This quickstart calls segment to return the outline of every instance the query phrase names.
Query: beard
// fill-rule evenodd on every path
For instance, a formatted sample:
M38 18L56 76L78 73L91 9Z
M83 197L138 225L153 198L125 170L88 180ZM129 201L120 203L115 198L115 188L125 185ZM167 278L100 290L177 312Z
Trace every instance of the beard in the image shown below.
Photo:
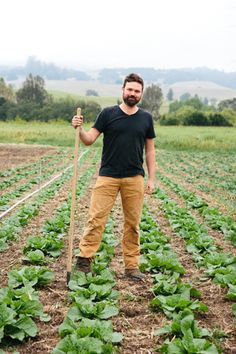
M138 100L136 97L132 96L124 96L123 94L123 100L126 105L130 107L134 107L140 100L142 98L138 98Z

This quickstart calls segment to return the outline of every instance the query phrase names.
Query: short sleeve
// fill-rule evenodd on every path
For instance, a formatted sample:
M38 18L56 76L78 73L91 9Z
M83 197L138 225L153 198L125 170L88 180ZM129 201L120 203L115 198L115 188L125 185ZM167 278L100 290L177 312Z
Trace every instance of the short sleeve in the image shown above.
M94 124L92 127L96 129L101 133L104 132L106 121L106 110L104 110L106 109L102 110L100 114L98 115Z
M151 115L149 117L149 124L146 134L146 138L148 139L152 139L156 137L155 131L154 128L153 119Z

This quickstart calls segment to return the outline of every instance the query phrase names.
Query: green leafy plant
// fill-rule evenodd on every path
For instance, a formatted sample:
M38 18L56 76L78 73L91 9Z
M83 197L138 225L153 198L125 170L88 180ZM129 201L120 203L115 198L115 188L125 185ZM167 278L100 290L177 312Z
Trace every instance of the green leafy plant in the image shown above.
M44 286L48 284L52 281L54 277L54 273L49 268L43 267L30 266L28 267L22 267L21 269L17 270L12 270L8 275L8 285L14 288L17 288L28 285L32 286Z

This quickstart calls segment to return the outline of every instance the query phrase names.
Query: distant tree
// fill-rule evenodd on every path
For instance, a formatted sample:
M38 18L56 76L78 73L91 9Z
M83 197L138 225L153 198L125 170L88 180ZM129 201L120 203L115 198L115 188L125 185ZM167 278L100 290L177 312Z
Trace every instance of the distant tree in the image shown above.
M206 105L208 105L209 101L207 97L206 96L203 100L203 104Z
M167 94L167 97L168 101L173 101L174 95L173 89L171 88L170 88Z
M191 107L196 110L202 110L206 111L211 109L210 108L208 105L204 105L204 104L198 96L194 96L196 97L191 97L190 99L183 101L179 101L175 100L174 102L170 103L169 108L169 113L176 112L181 108L184 107Z
M187 93L182 94L179 98L180 101L186 101L190 99L191 97L191 95L190 94L186 92Z
M175 113L175 117L177 118L180 124L182 124L187 121L188 117L192 116L193 114L197 112L197 111L194 107L186 105L183 105L182 107L178 109Z
M236 126L236 110L230 109L232 108L225 108L221 111L220 112L225 118L231 126Z
M179 109L184 106L184 102L176 100L174 101L173 102L169 104L169 112L172 113L170 112L175 112Z
M221 101L220 102L218 106L219 110L221 111L226 108L232 109L232 110L236 111L236 98L231 98L233 99L229 99Z
M50 102L50 96L44 87L45 85L44 79L38 75L34 77L31 73L26 79L23 84L23 87L16 92L17 102L28 102L35 103L41 105L46 104L49 100Z
M86 92L86 96L99 96L98 92L97 91L92 89L88 89Z
M178 119L178 118L175 117L174 114L171 113L166 116L165 114L161 116L160 121L159 120L161 126L162 125L172 125L176 126L181 124L180 123Z
M197 95L196 95L192 98L191 98L184 102L184 104L192 107L198 110L201 110L203 106L203 104Z
M0 96L0 121L2 120L6 120L7 116L7 112L6 107L7 100L4 97Z
M191 115L186 116L183 122L183 125L203 126L211 125L208 120L207 116L202 112L198 111L195 111L190 114Z
M3 78L0 78L0 97L2 97L7 101L14 101L15 99L15 93L12 86L6 84Z
M221 113L217 112L213 112L208 115L209 125L216 126L232 126L233 124L227 120L227 118Z
M159 86L152 84L152 85L146 88L143 95L141 106L145 109L146 109L151 113L152 113L154 120L156 120L158 119L160 115L159 113L160 107L162 103L163 99L163 94L161 89Z

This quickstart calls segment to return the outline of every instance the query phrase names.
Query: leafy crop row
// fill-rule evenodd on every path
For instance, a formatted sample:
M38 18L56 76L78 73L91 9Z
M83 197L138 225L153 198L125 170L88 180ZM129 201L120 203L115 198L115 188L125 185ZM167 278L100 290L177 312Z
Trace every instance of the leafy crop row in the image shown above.
M32 201L21 207L19 211L3 221L0 225L1 225L0 232L0 252L1 252L7 249L9 240L15 240L23 227L27 224L32 217L38 214L40 207L48 200L53 197L64 183L68 181L71 176L71 171L65 173L44 190L40 191L39 195ZM79 162L82 163L82 160Z
M236 172L233 158L230 155L220 154L215 155L210 153L200 153L196 154L192 152L185 153L181 152L169 153L166 151L160 151L158 155L158 164L164 168L164 173L169 172L174 176L178 176L183 180L192 185L193 183L196 190L197 189L209 193L221 204L228 207L230 211L234 214L234 210L236 206L236 182L234 177ZM175 164L177 160L179 164Z
M114 252L114 247L116 244L112 230L113 226L111 218L107 224L103 236L103 240L93 262L92 273L87 274L74 270L69 285L70 291L69 296L70 308L63 322L59 328L59 333L62 338L53 351L53 354L76 353L86 354L93 353L109 354L114 352L114 346L122 341L122 334L113 331L113 327L110 318L118 314L118 310L117 301L119 293L113 289L115 282L113 273L108 267Z
M229 253L222 252L214 243L214 239L207 234L207 230L201 225L199 225L188 211L183 208L181 208L172 200L167 196L163 190L157 189L153 196L163 201L162 207L168 218L171 226L176 233L186 241L186 249L192 256L198 267L205 268L206 270L205 274L213 279L214 282L224 287L228 287L228 293L226 294L226 298L232 301L236 301L236 257ZM236 308L235 303L232 307L233 312L235 315Z
M200 293L197 289L193 288L191 284L181 282L181 277L185 272L185 270L179 261L177 256L170 247L168 238L163 234L152 217L147 208L143 212L141 227L141 238L143 257L142 256L141 269L152 271L153 282L153 286L152 290L154 297L151 303L153 311L163 311L170 321L163 327L155 332L155 334L166 338L163 344L157 349L158 353L172 353L176 354L191 353L219 353L222 351L213 343L214 339L210 330L200 327L195 319L194 314L196 312L208 310L207 306L199 301Z
M54 154L53 155L49 155L40 159L40 160L32 164L28 164L20 167L9 169L11 170L4 171L0 173L0 176L9 177L6 179L2 179L0 182L0 190L1 190L12 185L13 184L30 175L39 173L39 165L44 163L45 164L46 163L47 168L50 166L55 164L55 161L59 161L64 158L67 153L67 152L60 155L58 156ZM49 161L53 159L52 163Z
M71 194L70 193L66 201L56 209L54 216L50 219L46 220L42 228L42 235L32 236L29 237L24 248L24 252L25 256L24 260L33 264L44 264L47 262L45 257L49 256L52 257L58 257L61 253L61 251L64 246L63 237L66 233L68 229L70 222ZM95 170L94 165L85 171L80 177L76 192L77 197L81 195Z
M4 210L8 209L9 206L6 204L8 203L12 200L17 197L19 197L25 192L31 189L33 186L38 185L48 178L49 177L50 177L55 173L63 170L64 166L62 165L55 167L55 161L52 162L54 168L48 170L45 173L35 177L13 190L6 193L0 196L0 210Z
M209 226L213 229L222 232L227 239L231 240L232 244L236 247L236 224L233 219L229 216L224 215L216 208L210 206L203 200L194 193L186 190L177 184L172 181L167 177L160 174L158 174L159 179L171 188L182 197L183 197L186 202L188 208L196 209L204 218Z
M38 298L38 294L35 292L35 288L41 287L46 285L53 280L54 275L52 271L46 267L36 266L27 266L12 270L8 276L8 287L5 289L0 289L0 306L3 313L0 322L0 342L3 338L3 345L8 344L7 337L21 341L28 337L35 337L37 333L37 327L32 318L38 317L43 321L50 321L50 317L43 313L43 307ZM67 203L58 208L57 212L54 218L45 222L43 229L44 233L44 237L36 237L39 244L48 246L41 249L36 248L34 252L40 252L44 251L46 255L54 256L59 256L63 243L61 238L68 227L70 211L70 197L69 195ZM94 166L85 172L80 178L80 182L77 191L77 195L81 194L91 175L94 171ZM14 300L19 299L17 306L26 308L26 304L22 303L23 299L29 308L25 313L14 311L16 308ZM31 240L36 238L29 238L24 250L26 253L30 244L31 246ZM27 263L42 263L35 261L34 256L32 259L28 256Z
M141 264L141 269L152 271L153 281L153 286L152 290L154 297L151 303L153 311L163 311L170 321L162 328L155 332L156 335L166 336L165 342L156 350L160 353L172 353L176 354L195 353L221 353L220 349L213 343L214 339L212 333L208 330L199 326L194 316L194 312L207 311L207 306L199 301L200 293L197 289L193 288L191 284L181 282L181 277L185 272L185 270L179 261L177 256L173 251L168 243L168 239L161 231L146 207L143 213L141 225L141 241L143 254Z
M13 271L9 273L8 286L0 289L0 342L4 345L9 344L8 339L23 341L26 337L35 337L37 333L37 326L34 319L38 318L42 321L46 322L50 320L50 316L46 315L43 311L43 306L39 300L38 294L35 290L35 287L46 285L53 277L53 273L47 268L40 269L36 267L26 267L28 268L23 268L19 271Z

